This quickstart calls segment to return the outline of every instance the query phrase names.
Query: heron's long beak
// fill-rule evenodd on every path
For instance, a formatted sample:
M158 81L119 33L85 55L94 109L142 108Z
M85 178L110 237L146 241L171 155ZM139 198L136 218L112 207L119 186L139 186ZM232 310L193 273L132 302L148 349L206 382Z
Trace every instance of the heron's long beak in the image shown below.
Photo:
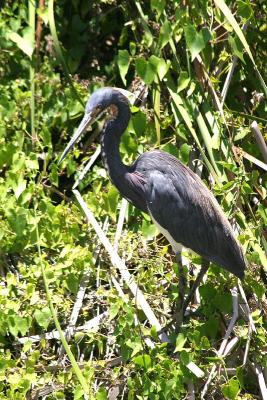
M96 115L93 113L87 113L89 114L85 114L77 130L73 136L62 154L58 163L61 163L62 161L66 156L84 132L96 119Z

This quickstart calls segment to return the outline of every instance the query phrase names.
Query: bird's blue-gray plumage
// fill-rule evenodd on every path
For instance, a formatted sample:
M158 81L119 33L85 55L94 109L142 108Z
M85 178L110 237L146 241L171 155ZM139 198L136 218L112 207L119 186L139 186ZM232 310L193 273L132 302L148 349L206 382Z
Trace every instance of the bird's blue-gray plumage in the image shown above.
M207 260L214 262L240 278L244 277L245 261L241 248L235 238L231 227L215 198L195 173L170 154L156 150L145 153L138 158L131 166L127 166L122 163L119 150L120 138L127 126L130 118L130 111L128 101L120 91L112 88L103 88L95 92L91 97L86 106L86 113L91 114L95 109L102 110L114 105L115 115L106 121L102 134L101 143L102 157L111 179L121 194L138 208L150 214L157 223L177 242L201 255Z

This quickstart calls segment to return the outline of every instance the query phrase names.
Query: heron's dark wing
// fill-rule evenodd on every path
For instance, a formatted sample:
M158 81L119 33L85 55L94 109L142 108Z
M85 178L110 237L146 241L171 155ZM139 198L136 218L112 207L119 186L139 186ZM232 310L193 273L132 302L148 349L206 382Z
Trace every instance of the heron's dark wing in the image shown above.
M167 231L175 241L192 250L209 260L218 264L233 273L239 277L243 277L245 264L243 256L239 246L235 239L230 225L212 194L195 174L181 163L175 158L165 153L159 152L154 152L158 154L154 161L157 162L157 168L148 168L143 172L146 176L146 198L148 210L159 225Z
M148 213L147 204L145 194L145 185L146 181L144 176L138 172L136 171L129 172L128 171L125 176L125 182L128 184L124 186L126 187L121 188L120 191L123 196L136 207L147 213Z

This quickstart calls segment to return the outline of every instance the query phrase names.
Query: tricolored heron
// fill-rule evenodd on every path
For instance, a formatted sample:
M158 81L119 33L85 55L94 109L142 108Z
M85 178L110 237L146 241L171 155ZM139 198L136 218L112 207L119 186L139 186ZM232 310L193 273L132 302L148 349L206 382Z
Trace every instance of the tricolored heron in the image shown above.
M101 152L103 161L112 182L123 196L136 207L150 215L153 221L170 243L179 261L182 246L192 250L202 256L204 260L213 262L240 278L244 277L245 260L240 246L235 238L233 231L228 221L214 196L195 173L173 156L163 151L153 150L140 155L134 163L130 166L123 164L119 151L120 139L128 124L131 116L128 100L119 89L107 87L99 89L93 93L86 105L85 114L77 130L61 156L60 161L62 161L75 143L88 127L105 111L109 111L110 115L104 126L101 138ZM207 263L202 268L182 308L184 312L195 290L207 269Z

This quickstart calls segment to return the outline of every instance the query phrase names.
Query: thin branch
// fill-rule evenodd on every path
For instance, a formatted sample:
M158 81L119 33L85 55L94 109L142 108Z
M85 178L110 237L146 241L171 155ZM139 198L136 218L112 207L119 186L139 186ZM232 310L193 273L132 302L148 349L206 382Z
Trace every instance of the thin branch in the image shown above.
M249 154L239 147L235 146L232 146L232 149L237 158L241 158L241 157L245 158L249 161L266 171L267 171L267 164L256 158L250 154Z
M255 334L257 331L254 322L251 315L249 307L244 290L243 289L242 284L240 280L238 280L238 286L241 297L243 301L243 305L245 309L247 318L251 327L252 330Z
M260 389L262 397L262 400L267 400L267 389L263 373L260 366L256 363L251 363L252 367L254 371L257 376Z
M101 323L102 323L106 320L109 315L108 311L105 311L105 312L93 318L85 323L85 324L80 326L76 326L74 332L78 332L82 331L87 332L97 329ZM39 342L43 339L48 340L55 339L59 339L59 334L57 330L54 330L45 334L28 336L26 337L18 338L18 342L22 344L23 344L29 341L34 342ZM65 331L62 332L65 333Z

